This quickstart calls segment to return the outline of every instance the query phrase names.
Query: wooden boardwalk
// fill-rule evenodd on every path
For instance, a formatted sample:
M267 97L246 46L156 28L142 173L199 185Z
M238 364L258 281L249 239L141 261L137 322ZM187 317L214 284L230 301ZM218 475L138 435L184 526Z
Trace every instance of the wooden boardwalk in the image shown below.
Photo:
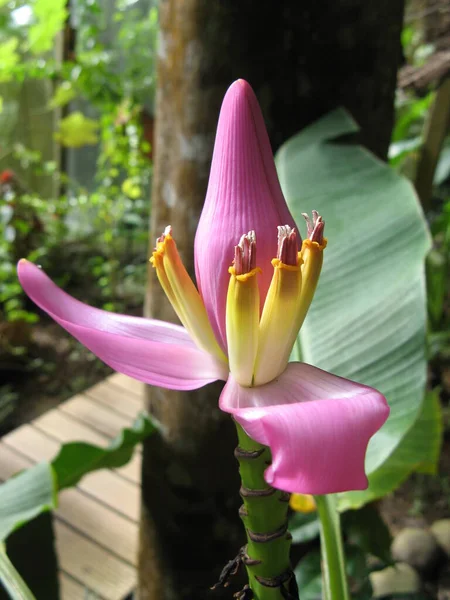
M62 491L59 496L59 505L54 514L54 525L60 572L61 600L122 600L135 588L137 577L136 573L140 500L141 449L137 448L132 459L125 467L115 470L102 470L89 474L74 488ZM104 446L125 426L129 426L144 408L142 384L123 375L116 374L67 401L28 424L24 425L0 439L0 480L4 480L21 470L37 462L54 458L63 442L84 441Z

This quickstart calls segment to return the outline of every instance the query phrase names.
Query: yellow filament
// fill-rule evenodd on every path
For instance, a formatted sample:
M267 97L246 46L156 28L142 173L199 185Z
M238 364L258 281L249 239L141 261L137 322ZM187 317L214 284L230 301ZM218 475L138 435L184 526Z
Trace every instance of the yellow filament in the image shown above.
M300 299L302 286L301 258L296 265L286 265L278 259L273 259L274 272L264 305L259 330L259 341L254 373L254 385L262 385L274 379L286 368L291 351L299 330L298 317L298 304Z
M175 242L170 234L166 234L163 241L157 243L157 247L150 259L151 263L156 270L159 281L180 320L198 346L207 352L213 354L223 362L227 362L226 356L220 348L218 344L208 318L205 307L198 291L183 264L178 252Z
M325 237L322 244L308 239L304 240L300 254L303 260L302 271L303 284L298 309L299 326L300 328L310 307L318 282L323 262L323 251L327 244L327 240Z
M226 327L230 370L237 382L243 386L252 386L254 363L258 345L259 309L259 292L256 274L260 272L259 268L254 269L248 273L236 276L234 268L230 267L229 271L231 275L228 289L226 313Z

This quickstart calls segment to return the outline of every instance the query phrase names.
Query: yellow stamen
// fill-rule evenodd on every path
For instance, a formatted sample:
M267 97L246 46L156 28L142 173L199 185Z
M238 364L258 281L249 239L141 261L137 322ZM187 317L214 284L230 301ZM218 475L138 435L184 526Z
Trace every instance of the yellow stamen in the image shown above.
M299 302L298 311L299 328L302 324L310 307L318 282L323 262L323 251L327 244L327 239L323 238L322 244L306 238L303 242L300 254L303 261L302 270L302 290Z
M261 270L255 267L247 273L236 275L234 266L229 268L230 279L227 297L226 318L226 325L230 370L237 382L243 386L251 386L253 373L254 363L258 345L259 305L259 292L257 280L257 275Z
M301 295L302 283L301 258L297 257L297 265L286 265L278 259L273 259L274 274L266 298L260 322L258 351L255 363L254 380L254 385L262 385L276 378L286 368L291 351L299 330L298 304Z
M159 281L180 320L198 346L207 352L213 354L222 361L227 362L226 356L220 348L217 342L208 318L206 310L200 295L183 264L175 243L168 228L158 241L150 261L156 270Z

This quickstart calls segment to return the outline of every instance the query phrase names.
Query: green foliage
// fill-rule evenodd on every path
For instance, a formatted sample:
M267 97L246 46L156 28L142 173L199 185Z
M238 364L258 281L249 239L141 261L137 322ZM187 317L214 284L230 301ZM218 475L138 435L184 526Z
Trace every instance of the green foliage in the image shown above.
M64 81L57 87L53 97L49 104L49 108L56 108L65 106L76 97L77 93L73 85L70 81Z
M347 543L345 548L346 558L346 570L352 600L372 600L372 588L369 579L369 575L372 570L367 563L367 557L362 548ZM301 594L301 600L321 600L326 597L323 592L323 580L321 570L321 558L319 550L313 550L306 555L298 564L294 571L299 589Z
M24 471L0 485L0 545L12 533L42 513L57 508L57 495L60 490L76 485L84 475L99 469L121 467L129 461L137 444L156 431L157 427L148 415L141 414L130 428L126 428L105 448L86 443L78 442L64 444L56 457L51 463L43 462ZM9 560L4 551L0 550L0 579L14 600L32 600L33 596Z
M292 543L294 544L307 542L319 537L320 525L316 513L309 513L307 514L299 512L295 512L291 518L289 524L289 530L292 536Z
M358 510L352 510L345 512L342 516L342 526L345 532L346 538L349 543L361 549L366 553L378 558L387 564L392 563L392 558L390 552L392 537L377 508L373 505L367 505Z
M372 600L372 589L369 578L370 572L393 563L390 553L391 537L389 531L375 507L371 505L359 510L352 510L342 514L341 519L344 539L345 565L351 599L356 600ZM334 598L335 594L325 593L321 568L325 561L323 553L321 561L319 551L313 549L297 565L295 572L302 599L319 600L330 597ZM294 535L303 528L295 528L299 520L296 514L290 528ZM319 524L318 517L308 515L309 523L304 525L312 530L311 526L314 522ZM374 558L380 559L381 563L374 562ZM301 520L305 521L305 515L301 515ZM341 599L342 594L335 595ZM316 532L312 540L318 536ZM321 545L325 538L321 537Z
M55 36L61 31L68 16L66 8L66 0L34 0L32 5L35 22L29 29L28 36L29 49L35 54L43 53L52 49Z
M141 305L143 300L147 252L147 234L151 169L149 138L144 137L144 125L151 121L154 87L154 66L158 15L151 3L124 3L117 0L114 7L84 0L73 5L71 23L76 21L75 46L62 64L51 51L56 36L62 36L68 16L66 0L35 0L27 6L31 11L29 23L19 24L15 18L16 3L0 3L0 82L7 82L1 89L5 109L0 117L0 145L9 150L0 157L0 175L9 170L14 171L14 181L0 187L0 322L31 324L38 319L36 308L27 302L17 282L16 261L23 257L42 265L52 277L69 286L77 286L85 300L110 310L129 310ZM33 89L46 91L47 96L34 112L48 113L64 107L64 114L48 137L71 149L83 149L90 145L97 145L91 156L96 162L95 176L89 180L70 178L49 153L42 152L31 134L19 138L10 116L16 110L21 90L28 95ZM16 330L8 328L1 337L0 357L23 354L29 345L29 335L16 336ZM33 131L43 127L33 121L28 128ZM49 88L44 82L55 82L50 99ZM31 115L20 115L20 120L31 119Z
M339 110L328 115L287 142L277 154L277 164L282 186L294 217L299 224L302 220L301 213L316 209L324 216L329 243L325 253L324 267L313 304L300 334L297 354L305 361L337 374L375 387L385 394L391 407L390 417L381 431L374 436L368 448L366 467L369 477L368 492L342 494L342 507L358 506L393 489L424 460L429 462L429 454L420 455L424 448L420 439L405 452L402 445L405 438L418 432L414 426L423 408L426 377L425 335L424 257L429 247L429 237L424 219L411 185L360 147L336 142L339 136L356 132L357 127L346 112ZM388 464L396 461L396 452L401 454L401 469L390 469Z
M320 551L315 551L307 554L307 556L301 560L295 570L295 574L298 586L301 591L302 596L302 600L322 600L322 585L321 562Z
M450 267L450 199L444 203L441 214L434 218L431 226L433 237L433 248L427 259L426 267L429 323L428 345L430 359L450 360L450 313L447 300L450 296L450 283L448 275Z
M5 540L12 532L41 513L56 507L58 491L76 485L84 475L99 469L121 467L129 461L137 444L156 431L157 427L148 415L141 414L130 428L126 428L105 448L82 442L74 442L62 445L60 452L51 463L44 462L24 471L0 485L0 542Z
M103 448L83 442L74 442L63 445L59 454L52 462L53 467L57 479L58 489L75 486L84 475L95 470L107 468L118 468L126 464L131 458L137 444L141 442L155 431L156 427L154 422L145 415L140 415L131 428L124 429L111 443L107 448Z
M384 564L388 565L392 563L390 549L392 538L388 529L375 505L369 504L359 509L345 511L341 516L341 522L344 538L347 544L356 547L365 553L381 560ZM291 516L289 523L289 530L292 535L293 544L303 544L318 539L320 531L320 525L317 513L309 514L295 513Z
M4 83L9 81L13 78L12 71L19 61L20 57L17 51L19 40L13 37L1 43L0 44L0 63L1 67L0 72L0 83Z
M59 124L59 131L55 134L55 138L63 145L67 147L78 148L87 145L95 145L98 141L97 132L99 128L98 122L86 117L80 112L76 111L61 120Z
M4 541L12 532L34 518L43 511L51 510L57 506L57 486L54 471L49 463L44 462L30 468L0 485L0 542Z

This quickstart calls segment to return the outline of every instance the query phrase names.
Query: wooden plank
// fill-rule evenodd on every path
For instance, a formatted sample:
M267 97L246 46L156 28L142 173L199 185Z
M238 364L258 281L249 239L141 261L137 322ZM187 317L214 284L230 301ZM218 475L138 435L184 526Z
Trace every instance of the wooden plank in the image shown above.
M123 427L129 427L131 423L131 419L120 415L110 410L91 399L82 395L78 395L60 405L60 410L65 413L70 415L83 423L88 425L97 431L111 438L115 437Z
M136 564L136 559L138 532L137 522L133 522L117 513L115 508L113 510L77 489L69 489L61 492L59 496L59 504L55 514L73 527L100 544L111 549L125 560L131 564ZM31 460L17 454L15 450L0 442L0 479L5 480L21 470L28 468L32 464ZM129 515L137 517L138 511L129 508ZM124 488L120 487L118 491L122 493ZM131 492L135 496L134 486ZM125 507L128 502L124 502Z
M59 574L60 600L86 600L89 590L83 585L66 574L60 571Z
M144 394L145 384L132 378L120 373L116 373L108 378L108 381L120 388L124 389L141 397Z
M4 443L0 442L0 480L4 481L10 477L32 465L32 461L18 454Z
M116 509L128 514L129 518L125 518L77 489L66 490L60 493L58 510L54 511L55 517L55 532L58 538L58 529L56 524L64 522L70 524L73 530L73 536L78 531L90 538L92 543L96 543L106 548L105 552L112 552L120 557L130 565L135 565L137 561L138 531L137 517L139 500L135 492L136 487L131 485L124 490L124 486L119 484L119 489L111 489L111 479L102 475L114 475L106 470L91 474L95 477L100 475L101 481L94 485L94 491L99 488L102 499L108 501L107 493L110 489L118 503ZM33 459L19 455L12 447L0 442L0 479L4 480L22 469L29 467ZM71 575L77 577L78 567L77 557L67 551L64 565L60 562L61 567ZM80 585L71 586L66 582L69 589L67 593L68 597L62 595L62 600L69 600L80 597L72 594L84 588ZM57 540L58 553L60 551L63 541ZM128 483L116 477L117 481L125 485ZM135 503L129 501L130 490ZM89 584L88 580L78 576L80 580ZM114 596L104 596L107 600L111 600ZM129 520L133 515L135 522ZM91 491L91 487L88 483L87 488Z
M77 486L82 490L111 508L135 522L139 521L140 507L140 487L123 478L111 471L106 470L102 470L86 475Z
M145 410L144 398L143 395L140 397L128 391L113 385L107 380L84 391L83 394L110 408L122 415L134 421L139 413Z
M96 544L82 536L60 521L56 520L54 524L56 539L56 546L61 569L76 580L84 582L86 586L95 593L108 600L121 600L132 591L136 584L136 570L131 566L118 559Z
M60 444L34 428L30 424L25 424L2 438L3 443L14 449L19 453L29 458L34 462L38 462L42 460L51 460L59 453Z
M80 489L134 521L138 521L140 502L140 489L138 485L129 481L109 470L101 470L86 475L78 485ZM2 438L5 444L34 462L52 459L58 453L60 445L30 425L24 425Z
M48 412L34 421L32 426L51 438L57 440L62 443L66 443L76 441L82 441L94 444L105 448L111 439L101 434L59 410L55 409ZM140 484L141 478L141 462L140 447L137 447L132 459L123 467L117 469L117 473L135 483Z
M76 530L82 533L88 538L96 542L131 565L137 565L138 534L138 524L134 523L104 506L95 500L76 489L68 489L60 493L58 509L54 512L57 516Z
M49 436L63 443L75 441L83 441L101 446L107 446L110 441L109 437L96 431L88 426L76 420L72 417L57 409L50 411L33 421L33 426L37 428Z

